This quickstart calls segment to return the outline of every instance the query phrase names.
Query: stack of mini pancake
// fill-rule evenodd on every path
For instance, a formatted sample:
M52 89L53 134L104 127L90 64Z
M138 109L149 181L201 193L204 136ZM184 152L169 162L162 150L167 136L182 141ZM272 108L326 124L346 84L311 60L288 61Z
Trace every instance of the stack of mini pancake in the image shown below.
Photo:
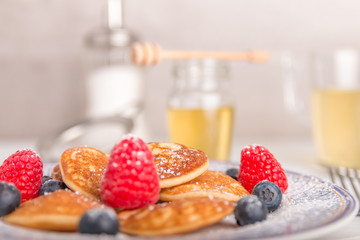
M85 147L75 147L66 150L59 159L59 164L53 168L52 175L52 179L63 181L73 191L65 190L59 190L55 192L43 195L21 204L19 208L4 217L4 221L16 225L44 230L67 231L76 231L81 217L87 210L94 208L105 207L100 201L100 185L102 176L108 161L108 156L95 148Z
M242 196L249 194L240 183L229 176L219 171L208 170L209 162L205 153L197 149L191 148L180 144L172 143L156 142L158 143L147 143L153 155L160 181L161 192L160 193L160 199L163 203L151 205L140 209L123 211L118 214L120 220L122 224L122 231L129 234L149 236L154 236L171 235L189 232L217 223L232 212L234 208L234 202L238 201Z
M160 196L160 201L173 201L187 198L204 197L208 197L209 196L219 198L224 200L236 202L244 195L249 194L240 183L222 172L216 171L208 170L209 162L205 153L196 149L187 147L183 145L174 143L149 143L148 145L154 157L155 164L157 169L160 180L160 185L161 189Z
M121 232L133 235L154 236L172 235L189 232L214 224L218 222L233 211L235 202L248 193L239 182L219 171L208 170L209 162L205 153L199 150L174 143L157 142L147 144L153 155L160 182L160 203L154 204L138 209L121 211L117 214L121 223ZM59 165L54 168L52 174L52 178L63 181L73 191L61 190L27 201L12 213L4 217L4 221L16 225L46 230L67 231L76 231L78 223L83 213L90 208L103 207L100 196L100 186L102 177L108 161L108 155L96 149L87 147L74 147L66 150L60 158Z

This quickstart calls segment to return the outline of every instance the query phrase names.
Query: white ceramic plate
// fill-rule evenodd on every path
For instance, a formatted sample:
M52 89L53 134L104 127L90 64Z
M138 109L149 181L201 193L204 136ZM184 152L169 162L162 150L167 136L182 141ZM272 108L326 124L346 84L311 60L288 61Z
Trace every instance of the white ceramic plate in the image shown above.
M310 237L314 238L338 229L352 219L357 213L359 208L359 204L352 195L343 189L337 186L314 177L308 176L293 172L287 171L289 186L284 196L280 208L269 215L266 221L243 227L237 226L233 215L230 215L217 224L189 234L160 238L166 240L174 240L217 239L259 239L263 238L284 239L302 239ZM9 239L20 240L37 239L58 240L62 239L75 240L100 239L128 239L137 240L150 238L144 238L120 234L115 237L102 235L83 235L76 233L64 233L40 231L11 226L0 222L0 239ZM227 168L239 166L229 163L223 163L211 161L209 169L225 171Z

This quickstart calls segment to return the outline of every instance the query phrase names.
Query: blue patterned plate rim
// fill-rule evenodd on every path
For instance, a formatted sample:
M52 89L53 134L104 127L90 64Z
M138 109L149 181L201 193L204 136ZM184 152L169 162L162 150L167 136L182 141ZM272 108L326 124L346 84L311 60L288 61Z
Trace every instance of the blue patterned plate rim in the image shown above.
M304 174L289 170L285 170L286 174L288 178L296 178L304 181L318 185L325 190L329 191L340 200L339 208L337 212L330 216L324 221L320 224L314 224L312 225L294 232L286 233L269 237L265 235L261 236L256 236L256 239L298 239L313 238L327 234L335 231L343 226L356 216L358 214L360 205L357 199L353 195L343 188L332 183L313 176ZM232 162L222 162L211 160L210 163L210 168L214 169L218 169L224 171L228 168L238 168L240 164ZM289 192L287 191L285 195L290 203L294 199L289 196ZM292 183L290 181L289 185Z

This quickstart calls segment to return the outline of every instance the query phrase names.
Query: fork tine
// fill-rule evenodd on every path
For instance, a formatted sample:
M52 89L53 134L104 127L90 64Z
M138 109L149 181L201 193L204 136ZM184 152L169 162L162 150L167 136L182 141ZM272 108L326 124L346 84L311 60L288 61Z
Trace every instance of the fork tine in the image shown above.
M331 180L334 184L338 184L339 185L345 189L350 192L360 201L360 170L358 169L351 169L343 167L328 167ZM360 208L357 215L358 216L360 216Z
M355 182L356 178L356 171L353 169L351 169L347 168L347 173L349 177L351 185L352 185L354 192L357 198L360 200L360 196L359 192L358 187Z
M336 170L332 167L327 168L329 169L330 177L331 177L331 181L334 183L336 183L335 178L336 171L334 171Z
M336 170L336 174L339 176L341 184L342 187L349 191L349 190L345 181L346 171L346 169L341 167L338 167L334 170Z

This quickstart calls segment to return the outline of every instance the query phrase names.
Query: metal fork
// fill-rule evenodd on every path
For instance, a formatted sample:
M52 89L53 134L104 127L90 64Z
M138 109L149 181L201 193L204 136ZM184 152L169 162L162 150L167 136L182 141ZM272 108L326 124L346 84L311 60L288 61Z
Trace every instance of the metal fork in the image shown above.
M342 187L351 193L360 201L360 170L356 169L349 168L343 167L329 167L329 171L332 182ZM357 216L360 216L360 211L359 211Z

